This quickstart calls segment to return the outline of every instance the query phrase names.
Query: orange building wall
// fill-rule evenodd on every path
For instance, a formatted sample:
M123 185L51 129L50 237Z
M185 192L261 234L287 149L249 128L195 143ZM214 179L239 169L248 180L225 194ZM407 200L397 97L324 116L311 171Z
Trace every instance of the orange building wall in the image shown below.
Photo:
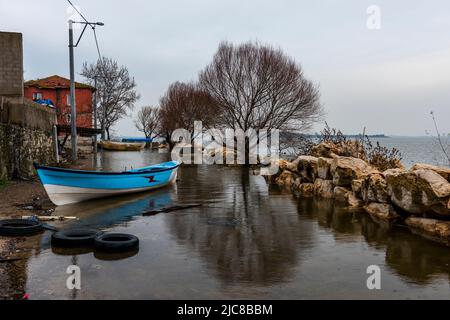
M58 124L65 125L70 125L70 117L71 109L67 104L67 98L70 94L70 89L40 89L33 87L26 87L24 90L24 96L29 99L33 99L33 93L41 93L44 100L50 99L54 103L57 110L58 120ZM92 91L89 89L76 89L75 95L76 99L77 117L77 126L79 127L92 128L93 119L92 98Z

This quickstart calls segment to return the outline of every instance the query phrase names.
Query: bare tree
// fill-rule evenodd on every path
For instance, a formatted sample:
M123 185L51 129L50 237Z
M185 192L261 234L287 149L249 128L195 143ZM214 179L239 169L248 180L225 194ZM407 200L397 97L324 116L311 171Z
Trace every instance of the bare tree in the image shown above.
M194 121L202 121L204 127L207 128L215 124L217 113L217 104L208 93L201 89L194 83L186 83L176 82L169 87L166 93L160 100L160 112L161 132L172 149L174 141L171 141L172 133L177 129L185 129L193 134L194 131Z
M135 121L135 125L139 132L143 132L146 138L149 139L158 137L160 129L160 111L158 107L148 106L144 106L138 113L137 117Z
M93 87L96 78L97 80L98 116L103 131L101 139L105 139L105 130L107 135L107 139L110 139L111 128L117 123L117 121L128 115L128 111L132 110L136 101L141 97L135 89L136 85L134 78L130 76L128 69L124 66L119 66L117 62L109 58L104 58L93 64L89 64L84 62L81 75L85 77L87 82Z
M319 90L313 83L305 78L301 66L281 51L271 47L249 42L238 46L225 42L220 45L211 63L200 74L200 86L216 100L220 109L219 122L224 126L245 131L251 128L256 130L265 129L269 130L276 129L301 132L309 129L313 123L322 117L322 108L319 101Z

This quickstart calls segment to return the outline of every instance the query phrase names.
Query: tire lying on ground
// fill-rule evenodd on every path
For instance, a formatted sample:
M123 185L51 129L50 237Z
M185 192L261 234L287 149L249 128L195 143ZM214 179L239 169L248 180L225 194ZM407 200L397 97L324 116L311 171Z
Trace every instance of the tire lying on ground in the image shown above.
M98 230L77 228L79 229L74 229L64 230L57 232L52 235L52 245L58 247L68 248L79 247L90 247L94 245L95 238L101 234Z
M35 235L43 231L43 226L41 222L36 221L20 219L9 219L0 221L0 236L28 236Z
M107 234L103 234L96 237L94 243L95 248L97 251L110 253L113 252L125 252L137 249L139 246L139 239L133 235L116 233L111 233Z

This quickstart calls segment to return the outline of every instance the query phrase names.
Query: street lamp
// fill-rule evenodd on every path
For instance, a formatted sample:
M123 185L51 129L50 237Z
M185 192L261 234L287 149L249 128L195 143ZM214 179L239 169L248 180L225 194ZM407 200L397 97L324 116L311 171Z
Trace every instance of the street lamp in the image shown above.
M70 69L70 89L71 123L71 132L72 154L72 160L76 162L78 157L77 152L77 123L76 119L77 115L76 107L75 94L75 82L74 59L74 48L77 47L88 25L93 29L97 26L104 26L104 23L100 22L77 22L69 19L69 47ZM84 27L75 45L73 40L73 24L84 24Z

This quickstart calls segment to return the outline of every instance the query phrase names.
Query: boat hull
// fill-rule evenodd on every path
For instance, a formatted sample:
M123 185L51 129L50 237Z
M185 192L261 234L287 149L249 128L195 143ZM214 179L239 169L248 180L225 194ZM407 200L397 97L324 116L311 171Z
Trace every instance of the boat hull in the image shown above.
M141 192L162 188L176 181L177 171L179 164L175 162L168 163L149 167L143 169L130 171L121 173L107 173L87 171L68 170L55 168L37 167L39 177L50 199L55 205L60 206L101 198Z
M105 150L112 151L140 151L144 149L146 144L145 142L141 142L137 143L131 142L127 143L123 142L103 141L102 141L98 143L99 147Z

